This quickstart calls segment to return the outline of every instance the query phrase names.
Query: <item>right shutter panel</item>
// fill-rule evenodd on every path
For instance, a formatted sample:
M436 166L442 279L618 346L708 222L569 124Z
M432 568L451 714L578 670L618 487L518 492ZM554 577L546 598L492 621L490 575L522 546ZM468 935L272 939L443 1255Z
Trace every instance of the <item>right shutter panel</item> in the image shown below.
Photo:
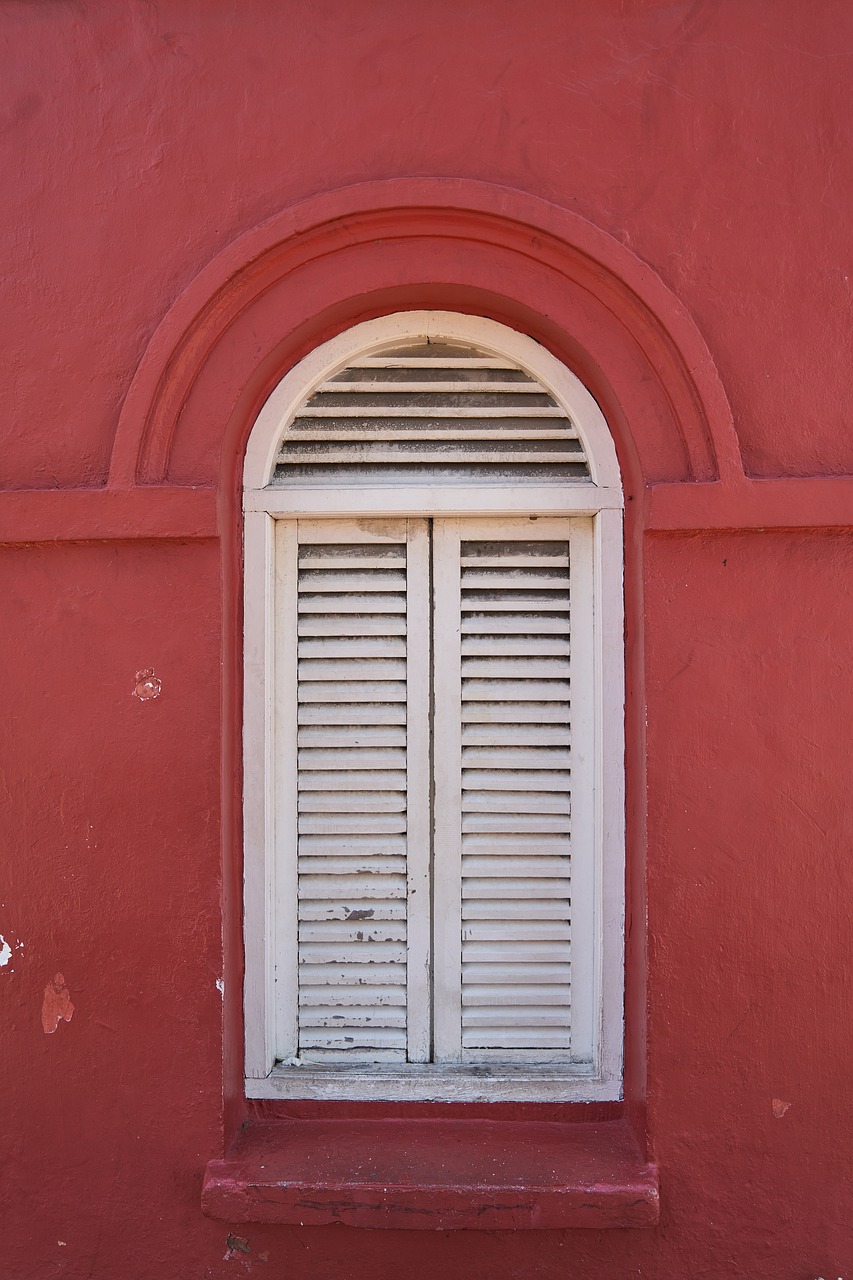
M445 775L460 828L457 885L446 888L461 936L458 1058L462 1061L558 1062L572 1059L572 824L572 635L570 523L549 521L548 537L531 538L532 522L524 522L524 537L515 522L477 523L475 537L460 520L457 537L445 541L459 561L447 570L458 580L458 702L446 715L460 717L458 767ZM447 625L449 608L438 611L437 623ZM436 652L440 654L444 637L437 631Z

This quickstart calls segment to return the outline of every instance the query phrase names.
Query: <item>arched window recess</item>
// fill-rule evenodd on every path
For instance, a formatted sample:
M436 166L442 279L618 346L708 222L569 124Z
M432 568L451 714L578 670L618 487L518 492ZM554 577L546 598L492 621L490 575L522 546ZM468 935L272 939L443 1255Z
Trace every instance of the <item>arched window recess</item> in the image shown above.
M533 340L492 321L447 313L402 313L357 326L315 350L281 381L254 424L245 461L245 796L246 1088L250 1096L471 1099L585 1099L621 1096L624 839L621 485L613 442L598 406L575 376Z

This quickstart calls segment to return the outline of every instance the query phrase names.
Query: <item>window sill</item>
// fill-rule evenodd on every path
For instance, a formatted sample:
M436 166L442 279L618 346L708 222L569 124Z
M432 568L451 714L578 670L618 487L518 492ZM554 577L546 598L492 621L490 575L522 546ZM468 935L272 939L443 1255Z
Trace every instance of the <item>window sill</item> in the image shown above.
M582 1066L499 1064L464 1065L408 1064L399 1068L379 1065L347 1067L332 1065L277 1066L265 1078L247 1078L245 1082L246 1096L255 1099L292 1099L386 1101L489 1102L527 1101L548 1102L592 1102L618 1099L622 1093L620 1077L604 1079Z
M242 1131L227 1158L208 1163L202 1195L203 1211L210 1217L231 1223L274 1223L305 1226L338 1223L367 1228L492 1230L651 1227L659 1218L657 1167L645 1163L628 1126L621 1120L598 1123L559 1123L534 1121L426 1120L310 1120L259 1122Z

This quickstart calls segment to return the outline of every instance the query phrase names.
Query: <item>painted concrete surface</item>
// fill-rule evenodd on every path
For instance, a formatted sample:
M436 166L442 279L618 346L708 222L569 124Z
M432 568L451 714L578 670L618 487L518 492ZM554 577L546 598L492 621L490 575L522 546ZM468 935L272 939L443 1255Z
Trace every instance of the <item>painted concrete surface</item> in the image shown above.
M24 4L1 2L4 399L0 549L4 888L0 900L5 1120L3 1271L11 1277L105 1278L447 1276L812 1280L853 1276L849 997L850 685L853 436L849 430L851 10L846 0L556 3L500 0L287 3L180 0ZM419 1230L215 1221L202 1214L202 1178L248 1123L395 1121L416 1150L419 1119L572 1123L576 1108L249 1104L241 1092L239 468L249 428L270 387L314 344L367 317L418 307L461 309L516 324L565 360L597 395L615 436L626 490L628 947L625 1103L583 1119L629 1126L661 1178L661 1224L631 1229Z

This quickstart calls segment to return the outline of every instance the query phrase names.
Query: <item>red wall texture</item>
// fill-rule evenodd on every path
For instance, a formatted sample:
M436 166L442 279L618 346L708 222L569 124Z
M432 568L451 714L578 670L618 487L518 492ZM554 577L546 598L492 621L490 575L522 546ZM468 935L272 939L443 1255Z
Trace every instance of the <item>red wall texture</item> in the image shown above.
M850 1100L850 663L853 502L850 335L851 74L853 10L847 0L539 1L375 0L0 1L4 301L0 556L4 890L0 902L4 1130L2 1276L13 1280L214 1280L246 1273L297 1280L421 1277L510 1278L853 1280L853 1107ZM242 1100L239 799L240 461L250 425L270 387L314 344L369 316L426 305L488 314L533 334L577 371L601 402L617 440L627 501L629 939L625 1116L660 1171L661 1224L647 1229L408 1231L223 1223L201 1214L201 1178L247 1119L283 1114ZM406 1109L413 1143L428 1108Z

